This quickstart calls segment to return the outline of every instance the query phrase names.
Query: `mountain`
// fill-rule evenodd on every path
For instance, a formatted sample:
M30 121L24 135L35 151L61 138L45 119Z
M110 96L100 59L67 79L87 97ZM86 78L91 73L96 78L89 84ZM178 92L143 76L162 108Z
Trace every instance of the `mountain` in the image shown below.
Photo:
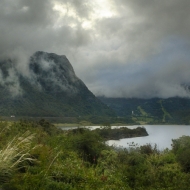
M147 117L154 118L162 122L181 123L190 124L190 98L186 98L174 97L165 99L157 98L146 99L130 98L114 98L98 97L101 101L111 108L116 112L117 116L124 117L128 116L139 117Z
M18 116L45 117L76 117L92 115L99 116L114 116L114 112L107 106L95 97L93 93L89 91L85 84L76 76L72 66L69 61L64 55L60 56L53 53L48 53L39 51L32 55L28 64L22 65L19 64L18 60L14 60L8 59L0 62L0 116L9 116L13 115Z

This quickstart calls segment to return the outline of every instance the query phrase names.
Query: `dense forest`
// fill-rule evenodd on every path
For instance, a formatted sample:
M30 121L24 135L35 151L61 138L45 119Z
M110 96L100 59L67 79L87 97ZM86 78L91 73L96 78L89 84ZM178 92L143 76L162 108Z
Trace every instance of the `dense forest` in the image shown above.
M190 136L184 136L172 141L172 150L159 151L156 145L149 144L142 146L138 146L137 144L131 143L128 149L106 146L105 139L98 131L92 131L85 129L80 129L72 131L62 131L43 119L39 121L30 121L8 122L0 121L0 189L5 190L50 190L54 189L59 190L119 190L117 189L126 190L186 190L190 189Z

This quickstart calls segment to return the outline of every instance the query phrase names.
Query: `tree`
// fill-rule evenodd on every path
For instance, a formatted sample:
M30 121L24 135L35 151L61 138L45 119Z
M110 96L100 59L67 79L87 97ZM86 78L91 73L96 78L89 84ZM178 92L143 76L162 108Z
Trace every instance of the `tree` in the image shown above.
M172 149L174 153L176 156L177 160L181 165L184 171L186 172L190 172L190 136L183 136L177 139L172 139Z

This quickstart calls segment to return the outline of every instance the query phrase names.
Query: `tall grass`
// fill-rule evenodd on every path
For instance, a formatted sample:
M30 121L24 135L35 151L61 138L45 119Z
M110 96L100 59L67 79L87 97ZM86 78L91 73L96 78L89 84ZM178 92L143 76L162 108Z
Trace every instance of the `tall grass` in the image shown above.
M23 162L27 161L31 162L35 160L32 158L31 157L29 152L31 149L31 142L35 135L28 131L27 130L24 134L16 136L9 142L0 150L0 184L7 182L10 178L14 171L20 168L20 167L24 167ZM32 149L35 148L34 146Z

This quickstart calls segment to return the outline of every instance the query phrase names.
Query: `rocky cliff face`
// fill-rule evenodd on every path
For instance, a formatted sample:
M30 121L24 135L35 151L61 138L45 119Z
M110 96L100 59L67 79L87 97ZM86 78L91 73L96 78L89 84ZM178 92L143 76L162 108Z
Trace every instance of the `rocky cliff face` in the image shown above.
M10 60L0 61L0 115L7 116L11 115L26 116L72 116L93 115L110 116L115 115L113 111L105 105L92 94L81 80L76 76L73 68L66 56L60 56L52 53L40 52L36 52L30 59L29 63L20 68L16 60Z
M51 53L48 54L43 52L36 52L31 58L29 68L30 66L30 71L32 72L32 76L34 76L35 82L37 82L40 87L45 91L50 93L54 93L58 92L63 91L70 94L79 93L79 89L81 85L85 86L80 79L77 78L75 74L72 66L66 57L67 56L59 56L55 54Z

